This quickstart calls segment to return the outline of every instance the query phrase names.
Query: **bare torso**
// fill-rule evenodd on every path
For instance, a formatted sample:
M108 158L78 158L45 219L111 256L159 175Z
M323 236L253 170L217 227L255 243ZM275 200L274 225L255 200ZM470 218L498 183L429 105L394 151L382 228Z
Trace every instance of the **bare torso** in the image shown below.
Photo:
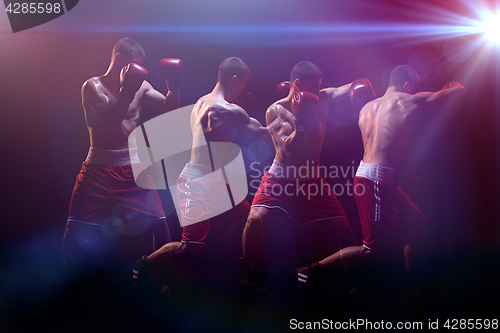
M214 93L210 93L200 98L195 105L192 111L190 120L193 137L193 147L191 151L191 156L190 163L201 165L216 169L220 168L230 148L231 142L236 134L237 128L234 123L234 104L229 103L220 95Z
M290 151L285 148L284 140L292 134L294 130L294 125L296 121L296 117L290 112L291 108L291 97L287 97L276 102L269 108L266 117L267 125L272 137L276 152L275 159L279 162L292 166L300 167L306 165L313 166L318 166L325 134L326 122L326 118L328 111L328 106L322 102L311 122L310 130L304 133L305 136L302 145L295 150ZM279 113L283 119L279 126L269 126L278 116Z
M90 146L101 149L112 150L129 148L129 135L139 124L141 109L141 97L147 88L147 84L143 82L142 86L136 94L134 100L130 104L123 120L118 127L111 127L100 117L93 111L91 106L86 101L82 100L86 121L90 136ZM118 90L114 91L108 83L108 78L104 76L98 76L90 79L86 82L94 85L98 94L102 94L106 97L108 105L112 105L116 103L118 98ZM132 138L131 146L135 146L135 139Z
M402 100L407 100L411 95L399 92L391 92L366 104L360 111L358 124L361 131L364 147L364 151L363 162L387 167L395 169L406 147L416 113L411 109L403 107Z

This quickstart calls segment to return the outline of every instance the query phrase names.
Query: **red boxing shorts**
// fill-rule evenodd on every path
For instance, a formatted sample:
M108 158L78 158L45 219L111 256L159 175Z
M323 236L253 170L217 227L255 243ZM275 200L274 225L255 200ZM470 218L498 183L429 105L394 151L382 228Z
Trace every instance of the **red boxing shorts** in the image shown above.
M395 231L403 225L420 211L407 195L402 191L400 187L393 183L393 179L395 170L390 168L361 162L354 179L353 190L359 213L360 221L363 237L363 246L369 250L378 251L383 251L387 249L393 233Z
M275 165L284 166L275 160L270 170L265 172L261 182L252 202L252 207L265 207L269 209L279 209L287 213L289 217L296 215L302 224L327 218L346 218L345 213L340 203L337 198L333 193L330 186L324 177L321 176L313 179L285 178L277 177L277 173L273 171Z
M210 218L220 214L220 208L219 204L223 195L227 195L226 183L222 177L214 174L211 169L205 166L197 165L187 163L177 180L177 202L183 228L181 242L186 243L193 243L204 244L210 228ZM212 178L203 177L207 175L212 175Z
M165 218L160 198L156 190L145 189L136 185L132 169L132 163L140 163L134 150L125 149L121 150L102 150L91 147L86 160L83 164L80 172L76 179L76 183L73 191L70 205L68 222L79 222L113 228L122 228L136 224ZM154 184L147 172L142 172L139 177L141 182Z

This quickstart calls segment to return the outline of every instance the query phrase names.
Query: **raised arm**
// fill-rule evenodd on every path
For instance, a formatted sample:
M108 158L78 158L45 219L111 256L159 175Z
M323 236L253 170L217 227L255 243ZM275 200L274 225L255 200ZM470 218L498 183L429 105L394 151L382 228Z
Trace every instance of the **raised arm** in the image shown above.
M234 113L235 117L235 123L239 131L246 136L252 139L259 140L265 137L269 134L267 128L262 126L262 124L256 119L248 116L247 112L242 108L236 104L232 104L231 108Z
M465 93L465 89L460 83L455 81L455 82L448 83L440 90L436 92L421 92L399 101L401 107L402 107L408 112L413 112L436 105L444 105L459 100L464 93Z
M164 113L170 111L180 108L180 90L169 90L166 96L161 93L153 88L150 84L146 82L147 88L143 96L144 101L152 108L160 113Z
M441 90L431 94L430 96L425 96L424 99L426 104L442 104L440 105L448 104L452 102L460 100L460 99L465 92L465 89L459 82L456 81L445 84Z
M349 93L352 82L344 85L337 88L333 87L327 88L320 90L320 95L324 95L324 98L330 103L334 102L336 100L340 99L349 98Z

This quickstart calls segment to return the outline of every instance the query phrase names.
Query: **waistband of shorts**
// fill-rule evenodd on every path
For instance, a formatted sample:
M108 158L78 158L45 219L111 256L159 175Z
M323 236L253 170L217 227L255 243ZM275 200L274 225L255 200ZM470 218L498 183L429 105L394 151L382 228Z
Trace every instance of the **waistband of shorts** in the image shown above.
M136 163L140 163L139 156L138 158L137 148L133 148L116 150L107 150L99 149L94 147L90 147L87 157L85 161L93 164L113 166L114 165L128 165Z
M186 164L184 168L180 173L180 177L191 179L197 179L202 177L207 174L212 173L212 168L208 167L202 165L186 163Z
M276 177L277 177L276 175L280 172L279 168L281 168L281 172L282 174L284 169L285 170L287 166L286 164L279 162L275 159L274 159L272 164L268 172ZM279 177L277 178L281 178L283 177Z
M395 169L377 165L368 163L364 163L363 161L360 161L360 164L357 170L356 176L368 179L374 181L381 182L387 184L393 183L394 176L395 172Z

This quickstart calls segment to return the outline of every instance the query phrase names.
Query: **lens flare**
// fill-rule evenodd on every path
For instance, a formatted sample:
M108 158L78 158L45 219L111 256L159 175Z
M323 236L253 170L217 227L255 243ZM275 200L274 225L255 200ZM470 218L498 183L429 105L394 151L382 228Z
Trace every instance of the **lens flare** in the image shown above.
M482 28L485 34L489 41L498 44L496 45L500 45L500 16L499 12L494 14L490 14L486 16L483 26L482 24Z

